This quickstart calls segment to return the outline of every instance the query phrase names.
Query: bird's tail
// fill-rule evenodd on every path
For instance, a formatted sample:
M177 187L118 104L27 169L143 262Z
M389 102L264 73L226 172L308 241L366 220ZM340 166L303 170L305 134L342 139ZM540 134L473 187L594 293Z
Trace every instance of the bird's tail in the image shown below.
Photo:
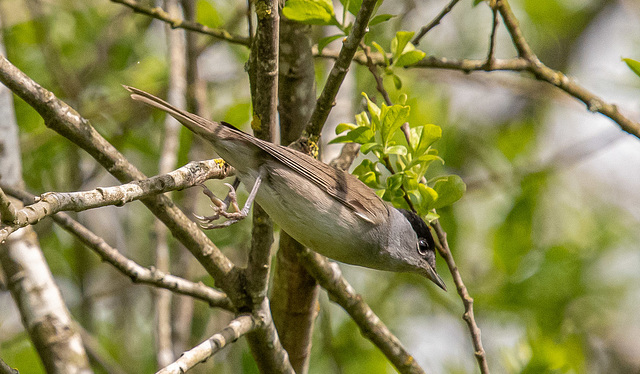
M187 112L177 108L165 101L149 93L130 86L123 85L123 87L132 93L131 98L137 101L139 101L168 113L194 133L199 134L204 136L212 134L214 131L220 124L205 119L201 117Z

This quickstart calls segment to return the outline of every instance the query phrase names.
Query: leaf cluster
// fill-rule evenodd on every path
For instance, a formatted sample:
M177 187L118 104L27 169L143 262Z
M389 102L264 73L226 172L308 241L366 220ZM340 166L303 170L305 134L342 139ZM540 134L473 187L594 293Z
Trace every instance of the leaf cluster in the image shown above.
M431 164L435 161L445 163L432 146L442 135L442 130L438 125L430 124L410 127L408 133L408 143L402 133L402 126L409 120L410 107L406 104L406 95L401 95L400 104L378 106L364 93L368 109L355 116L356 123L341 123L336 128L337 137L330 143L354 143L361 144L361 152L366 155L372 155L374 159L366 158L354 169L353 173L368 186L374 189L379 196L399 207L409 208L407 198L420 216L426 216L430 219L438 218L432 210L448 206L460 199L466 190L466 186L460 177L456 175L439 176L426 183L424 178ZM380 167L381 165L387 171L386 175ZM404 138L406 141L397 141Z

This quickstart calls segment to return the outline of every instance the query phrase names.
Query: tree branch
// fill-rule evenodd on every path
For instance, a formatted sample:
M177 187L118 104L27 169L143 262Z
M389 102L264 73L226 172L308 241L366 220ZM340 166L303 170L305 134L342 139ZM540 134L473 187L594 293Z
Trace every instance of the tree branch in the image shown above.
M81 211L111 205L121 206L132 201L143 199L165 192L181 189L202 183L207 180L213 178L221 179L229 175L230 167L219 159L192 162L170 173L118 186L106 187L99 187L93 190L77 192L48 192L37 198L36 202L17 211L16 216L16 224L21 227L36 223L46 217L62 211Z
M186 295L206 302L213 307L219 307L234 312L233 306L225 294L206 286L200 282L195 283L153 268L146 268L125 256L115 248L111 247L105 240L66 214L61 212L51 215L51 218L61 227L76 237L85 245L99 256L102 260L107 262L128 277L135 283L146 284L169 290L176 293ZM33 203L37 197L24 191L3 186L11 195L21 200L26 204Z
M212 336L209 339L188 351L184 352L179 359L161 370L156 374L183 374L198 364L205 361L230 343L234 342L240 337L254 330L259 324L249 315L241 315L231 321L228 326Z
M167 23L173 28L179 28L200 33L224 40L230 43L242 45L249 47L250 43L249 38L236 35L234 35L223 29L217 28L216 29L208 27L199 23L172 17L169 13L165 12L162 8L158 7L153 8L142 5L137 0L111 0L112 2L121 4L131 8L134 12L144 14Z
M308 138L315 143L333 106L338 91L343 82L358 47L366 33L369 20L377 2L376 0L363 0L351 30L349 34L344 41L342 47L330 72L324 87L318 99L317 99L315 108L307 125L303 136Z
M4 57L0 55L0 81L35 109L43 118L47 126L70 140L85 150L114 176L122 182L144 179L144 175L110 144L82 117L72 108L35 82L14 66ZM236 305L245 303L244 295L241 290L242 282L238 280L241 275L230 260L219 250L194 222L188 219L170 199L161 194L141 200L155 216L162 220L174 235L198 260L209 274L213 276L217 283L230 297Z
M419 32L412 41L413 44L417 46L422 38L432 29L436 26L440 24L441 20L448 14L459 1L460 0L451 0L449 4L443 8L439 14L431 21L427 25L423 26Z
M640 138L640 123L630 119L620 112L616 105L608 103L590 91L576 83L562 72L551 69L539 61L535 55L533 61L522 57L507 59L494 59L489 69L486 60L452 59L430 56L426 57L408 68L431 68L456 70L468 73L479 71L491 72L496 71L531 72L536 79L549 83L584 103L589 111L603 114L618 124L623 131ZM317 57L337 59L338 55L335 51L323 50L320 55L316 49L314 53ZM359 53L354 58L355 62L366 66L366 57ZM373 61L377 64L385 64L382 56L378 54L372 54ZM501 4L504 0L500 0L497 4Z
M469 331L471 335L474 348L474 354L478 363L480 370L482 374L488 374L489 370L485 352L481 340L481 332L475 321L473 309L473 300L469 294L456 265L447 242L446 234L440 224L438 220L431 224L435 230L439 243L437 246L438 251L445 260L452 275L458 293L462 299L465 310L463 318L467 324Z

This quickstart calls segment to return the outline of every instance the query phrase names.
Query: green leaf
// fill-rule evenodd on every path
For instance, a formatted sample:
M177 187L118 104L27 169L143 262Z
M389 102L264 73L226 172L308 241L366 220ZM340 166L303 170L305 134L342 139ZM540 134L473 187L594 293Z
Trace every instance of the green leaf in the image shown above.
M432 144L436 141L441 138L442 134L442 130L439 126L431 124L427 124L427 125L415 127L410 129L410 145L412 150L413 150L412 154L418 157L425 153Z
M196 12L197 16L197 21L207 26L215 28L223 26L223 19L218 12L215 7L212 6L210 2L201 0L196 2L197 6Z
M287 18L291 20L307 24L322 25L331 25L336 23L333 5L330 0L287 0L282 11Z
M354 15L357 15L362 3L362 0L340 0L340 1L345 8L348 9L349 12Z
M374 136L373 132L370 128L363 126L354 129L347 133L346 135L338 137L330 141L329 144L342 143L356 143L363 144L368 142L372 140Z
M401 93L398 98L397 101L398 104L401 105L406 105L407 100L408 98L407 94L403 93Z
M425 213L433 208L434 203L438 200L439 196L438 192L434 189L423 184L418 184L418 192L420 193L421 199L419 206L421 211L424 211Z
M371 43L383 57L385 62L385 66L389 66L390 63L386 53L382 47L377 43L375 41Z
M361 113L356 115L356 122L358 126L365 126L370 127L371 125L369 118L366 113L367 112L361 112Z
M345 37L344 36L343 34L338 34L336 35L328 36L320 39L318 42L318 53L321 53L322 51L327 45L335 40Z
M474 0L473 4L473 8L474 7L481 3L485 1L488 1L486 0Z
M426 56L425 52L418 50L414 50L407 52L403 53L398 59L394 61L394 65L400 67L404 67L412 65L422 60Z
M382 151L383 147L379 144L375 142L370 142L362 145L360 151L364 154L368 154L369 152L376 151Z
M397 130L401 127L403 123L407 121L409 117L410 107L408 106L394 105L390 107L386 107L386 104L383 111L385 112L382 119L382 125L381 132L383 143L386 146Z
M623 58L623 60L628 66L636 75L640 76L640 63L639 61L628 58Z
M367 102L367 106L369 111L373 118L374 117L378 117L379 120L380 118L381 111L380 109L375 103L370 100L367 94L363 92L362 94L365 98Z
M391 43L391 52L393 56L394 60L395 60L404 52L405 48L413 36L415 32L398 31L395 36Z
M393 193L391 194L393 195L397 195L393 192L400 190L401 186L402 187L404 176L403 174L398 173L393 175L392 175L386 179L387 190Z
M364 159L361 164L356 167L353 172L354 175L358 176L359 179L368 186L375 189L382 187L380 184L380 173L377 167L377 162L374 162L368 159Z
M395 74L392 75L392 76L395 88L398 90L400 90L402 87L402 82L400 78Z
M438 160L444 163L444 160L438 156L434 155L426 154L424 154L414 159L408 164L407 168L411 168L414 166L419 165L425 170L431 162Z
M358 126L355 125L350 123L339 123L341 124L337 125L335 131L336 135L339 134L344 133L342 132L353 130L357 128Z
M369 23L369 26L373 26L387 21L396 16L397 15L387 14L382 14L374 17L373 17Z
M466 185L458 175L451 175L450 176L439 178L434 185L433 189L439 194L435 204L431 207L436 209L451 205L452 204L461 198L466 190Z
M392 155L392 154L397 155L406 155L408 151L406 147L402 145L394 145L396 146L387 147L384 152L385 154Z

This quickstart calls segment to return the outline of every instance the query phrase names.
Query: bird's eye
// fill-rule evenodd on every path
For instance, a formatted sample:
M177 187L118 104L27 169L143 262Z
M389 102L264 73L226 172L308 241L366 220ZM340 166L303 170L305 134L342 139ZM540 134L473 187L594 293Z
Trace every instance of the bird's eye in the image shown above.
M418 253L422 256L426 256L428 253L429 249L429 245L427 241L427 240L421 238L420 240L419 238L417 245L417 249Z

